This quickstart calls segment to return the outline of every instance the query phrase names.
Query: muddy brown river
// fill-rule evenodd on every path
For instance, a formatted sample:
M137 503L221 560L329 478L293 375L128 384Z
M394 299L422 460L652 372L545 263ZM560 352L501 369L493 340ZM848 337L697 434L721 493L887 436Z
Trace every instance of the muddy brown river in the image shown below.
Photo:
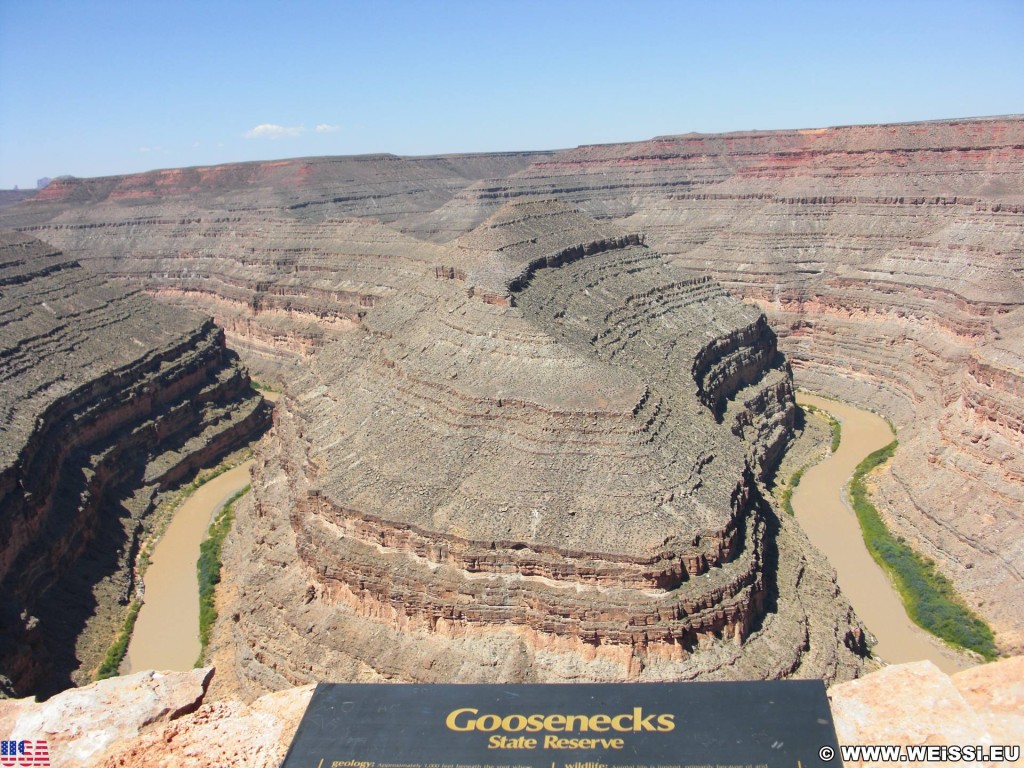
M954 651L912 623L907 615L899 595L888 576L872 558L864 544L859 524L846 496L846 486L856 467L866 456L891 442L893 437L887 423L877 415L850 405L799 392L796 400L801 404L809 404L829 413L842 423L841 443L837 452L806 471L792 498L792 504L798 520L814 545L825 554L837 572L839 585L859 617L877 641L872 651L886 663L900 663L928 659L948 673L972 666L977 662Z
M145 600L138 616L122 670L123 674L146 669L185 671L193 668L200 651L198 627L199 617L198 583L196 569L200 546L213 517L230 497L249 483L251 460L220 475L199 487L178 510L153 552L150 565L144 576Z

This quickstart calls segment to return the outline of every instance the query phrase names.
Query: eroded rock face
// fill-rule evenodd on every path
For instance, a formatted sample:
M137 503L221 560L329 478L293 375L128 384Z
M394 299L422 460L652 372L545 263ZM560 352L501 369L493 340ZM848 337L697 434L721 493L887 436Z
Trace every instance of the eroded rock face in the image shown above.
M800 587L801 548L789 531L783 567L776 521L763 497L760 478L790 433L794 411L790 372L760 311L735 301L710 280L680 280L657 253L560 203L509 204L448 255L453 262L426 271L417 285L378 304L355 332L327 347L292 378L258 458L251 513L241 515L227 552L237 589L222 614L215 657L246 694L317 679L468 680L579 680L812 675L847 677L862 663L845 644L860 631L832 584L817 574ZM830 598L808 612L815 591Z
M299 159L156 171L140 175L56 180L32 200L1 220L54 244L100 271L122 277L178 305L203 310L226 330L230 344L260 378L278 383L281 362L309 355L339 333L352 326L378 299L402 288L411 263L432 259L437 249L382 225L400 218L416 218L436 209L464 187L481 179L500 179L550 152L403 158L390 155Z
M946 676L932 662L925 661L889 667L860 679L832 687L829 696L840 744L879 745L909 745L1024 746L1024 657L1015 657ZM854 761L846 765L872 765ZM941 764L956 765L956 761Z
M235 701L207 702L207 688L214 670L208 667L190 672L165 673L149 671L103 681L76 690L64 692L41 704L26 700L0 701L0 727L7 738L46 741L50 764L56 768L159 766L244 766L248 768L273 768L281 763L311 695L312 686L270 694L248 705Z
M1024 645L1024 543L1024 421L1024 289L1019 276L1024 243L1024 119L1006 118L714 135L667 136L643 142L583 147L541 159L496 185L471 185L433 214L424 235L447 239L477 224L508 199L530 199L554 194L593 215L646 234L647 242L692 276L711 275L732 292L760 306L779 333L779 345L792 362L796 384L876 409L897 423L901 445L890 471L879 478L879 506L893 529L934 560L993 627L1002 648L1019 652ZM407 229L416 232L421 220L410 220Z
M52 234L92 269L117 276L134 289L140 289L168 303L208 312L225 331L230 346L241 354L254 375L281 384L280 367L290 361L308 359L329 342L353 328L377 302L402 290L439 259L442 248L401 234L377 222L347 220L313 223L286 218L274 212L220 211L204 218L190 217L184 205L171 202L181 219L155 221L123 221L110 228L68 224L65 229L41 228L48 236Z
M83 688L64 692L41 704L28 699L0 701L0 725L10 738L46 741L52 766L96 766L103 754L137 738L144 728L152 724L173 720L196 710L203 700L213 669L205 668L186 673L164 673L146 671L122 678L104 680Z
M97 584L110 600L126 603L133 594L132 568L146 512L155 493L248 440L267 426L269 412L231 351L225 349L223 333L206 318L166 307L84 269L74 260L30 236L0 232L0 507L0 613L4 631L0 640L0 669L5 694L54 692L87 674L101 661L103 650L75 647L83 628L100 610Z

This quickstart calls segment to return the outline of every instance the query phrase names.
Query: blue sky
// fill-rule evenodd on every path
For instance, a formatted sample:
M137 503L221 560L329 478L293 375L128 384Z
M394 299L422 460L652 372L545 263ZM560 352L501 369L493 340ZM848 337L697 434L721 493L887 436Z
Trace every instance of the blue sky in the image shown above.
M518 2L514 0L356 2L187 0L0 0L0 188L31 187L43 175L99 176L158 168L313 155L382 152L413 154L552 148L649 138L658 134L803 127L1024 113L1024 0L899 2L864 0L677 2Z

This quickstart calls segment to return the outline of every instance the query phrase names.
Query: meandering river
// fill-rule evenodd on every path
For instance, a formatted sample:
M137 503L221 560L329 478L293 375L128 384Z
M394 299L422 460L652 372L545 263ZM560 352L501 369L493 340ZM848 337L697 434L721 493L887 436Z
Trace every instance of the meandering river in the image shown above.
M814 545L825 554L837 572L839 585L859 617L877 641L873 652L886 663L899 663L928 659L948 673L975 665L969 657L957 653L912 623L906 613L899 595L888 576L873 559L864 544L858 521L847 500L845 487L856 467L866 456L891 442L894 438L888 424L876 414L845 404L801 392L797 397L798 403L812 405L831 414L842 423L841 444L837 452L806 471L791 500L797 519Z
M215 515L231 497L249 483L251 460L225 472L199 487L179 508L152 553L149 567L144 575L145 595L120 672L124 674L147 669L182 671L191 670L200 653L198 580L196 568L201 544ZM271 391L262 391L263 398L275 404L282 395Z
M198 582L196 568L200 547L213 516L229 498L249 483L250 460L216 477L198 488L179 508L155 548L144 577L145 599L138 616L122 669L123 673L148 669L186 671L192 668L200 652L198 628L199 616Z
M796 517L814 545L823 552L837 571L840 588L877 641L873 652L888 664L928 659L948 673L974 665L971 659L950 649L909 621L899 596L886 574L871 557L864 544L857 519L846 500L845 487L859 461L894 439L886 422L871 412L802 392L796 397L799 403L812 405L833 415L842 423L842 442L837 452L806 471L791 500ZM250 461L224 473L200 487L181 506L155 548L145 578L145 600L138 617L122 671L191 669L199 654L198 619L199 606L196 570L199 548L213 516L232 495L248 484Z

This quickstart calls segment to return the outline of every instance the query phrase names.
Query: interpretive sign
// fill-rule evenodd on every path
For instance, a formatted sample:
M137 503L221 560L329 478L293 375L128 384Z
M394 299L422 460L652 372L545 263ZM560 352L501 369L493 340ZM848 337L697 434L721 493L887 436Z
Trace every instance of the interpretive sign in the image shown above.
M660 768L807 768L824 765L839 749L822 681L772 681L762 682L536 685L385 685L321 684L316 687L282 768Z

